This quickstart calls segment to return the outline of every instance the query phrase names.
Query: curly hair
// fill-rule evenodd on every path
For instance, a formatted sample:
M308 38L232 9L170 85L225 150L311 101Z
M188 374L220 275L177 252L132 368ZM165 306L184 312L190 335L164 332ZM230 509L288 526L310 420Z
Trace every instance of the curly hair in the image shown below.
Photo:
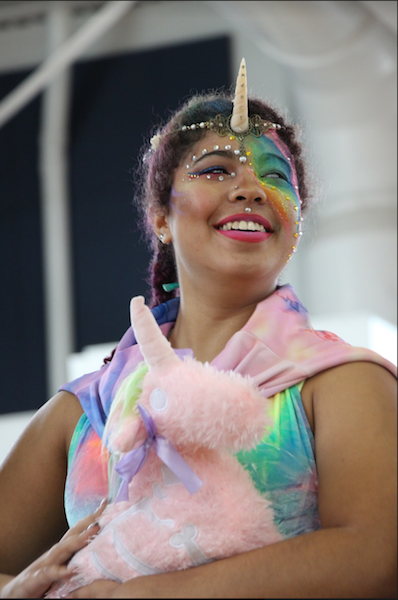
M183 126L210 120L220 114L226 117L231 114L233 103L233 92L199 93L193 96L174 112L169 120L153 132L160 136L160 142L156 152L151 148L149 140L141 149L138 167L135 172L135 192L134 201L142 221L143 234L152 251L152 259L150 264L148 281L152 290L151 307L173 298L176 293L175 289L169 292L163 291L162 284L177 281L177 273L174 252L172 244L165 245L159 242L152 229L149 217L150 209L159 209L168 212L172 183L175 171L190 149L207 134L207 130L198 128L196 130L182 131ZM264 120L282 125L277 134L290 152L294 159L302 204L301 208L304 213L309 203L308 185L302 146L298 139L298 133L293 125L289 124L283 116L261 99L249 97L248 102L249 116L258 115Z

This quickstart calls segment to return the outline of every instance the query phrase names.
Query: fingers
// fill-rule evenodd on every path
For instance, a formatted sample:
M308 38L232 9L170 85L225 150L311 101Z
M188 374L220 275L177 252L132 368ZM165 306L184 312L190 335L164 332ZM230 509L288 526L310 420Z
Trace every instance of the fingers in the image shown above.
M73 575L73 570L67 568L66 564L74 554L87 545L92 537L98 534L100 529L98 520L105 509L107 503L105 499L95 512L80 521L66 533L60 541L17 576L4 586L1 592L1 597L10 598L36 598L41 597L51 585L55 582Z
M69 561L72 556L81 549L86 546L90 539L98 533L100 529L98 523L94 523L92 527L81 532L76 532L75 534L63 539L49 550L42 560L42 564L38 565L41 568L50 565L61 565Z
M1 598L41 598L53 582L69 577L73 575L73 571L68 570L65 565L60 566L56 565L44 566L33 571L33 566L26 569L19 575L14 578L3 587L1 591Z
M31 576L26 578L25 583L26 598L33 597L39 597L35 595L39 590L42 595L49 587L53 583L62 579L67 578L73 575L73 571L68 570L66 566L62 565L49 565L41 568L34 572Z
M98 521L99 518L105 509L107 505L107 500L103 499L101 503L95 512L80 520L63 536L63 540L81 533L85 532L91 526Z

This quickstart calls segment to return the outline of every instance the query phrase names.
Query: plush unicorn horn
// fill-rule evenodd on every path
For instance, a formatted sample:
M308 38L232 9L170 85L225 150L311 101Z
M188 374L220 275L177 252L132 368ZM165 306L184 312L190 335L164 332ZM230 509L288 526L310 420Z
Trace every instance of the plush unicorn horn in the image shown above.
M171 347L170 343L162 333L157 323L150 310L146 305L142 296L132 298L130 307L131 317L131 323L142 354L148 366L150 371L160 376L169 372L177 366L181 365L181 361L177 356Z
M248 110L247 91L246 62L244 58L242 58L236 83L235 95L233 105L233 110L230 125L232 130L237 133L241 134L248 130L249 124Z

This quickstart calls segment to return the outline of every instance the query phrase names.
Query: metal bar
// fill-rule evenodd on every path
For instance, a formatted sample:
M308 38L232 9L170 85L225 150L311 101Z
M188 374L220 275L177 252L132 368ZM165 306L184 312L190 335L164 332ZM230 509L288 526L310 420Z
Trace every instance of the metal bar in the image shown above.
M74 325L73 310L73 295L68 187L67 181L68 175L68 124L70 97L70 68L63 68L47 87L43 96L40 138L40 160L39 167L41 179L41 206L45 310L47 394L51 397L66 380L66 357L73 352ZM68 38L70 31L70 10L65 2L53 2L47 18L49 52L52 52Z
M58 74L80 56L84 50L99 38L118 21L123 17L138 0L118 0L109 2L90 18L86 23L49 57L29 76L0 102L0 127L9 120L52 81Z

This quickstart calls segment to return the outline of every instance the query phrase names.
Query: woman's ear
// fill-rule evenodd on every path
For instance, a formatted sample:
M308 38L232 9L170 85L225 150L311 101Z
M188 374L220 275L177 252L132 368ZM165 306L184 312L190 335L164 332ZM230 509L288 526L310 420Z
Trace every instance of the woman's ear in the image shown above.
M171 234L169 226L169 222L168 215L162 211L156 210L152 207L149 212L149 218L153 229L156 235L162 243L168 244L172 241Z

